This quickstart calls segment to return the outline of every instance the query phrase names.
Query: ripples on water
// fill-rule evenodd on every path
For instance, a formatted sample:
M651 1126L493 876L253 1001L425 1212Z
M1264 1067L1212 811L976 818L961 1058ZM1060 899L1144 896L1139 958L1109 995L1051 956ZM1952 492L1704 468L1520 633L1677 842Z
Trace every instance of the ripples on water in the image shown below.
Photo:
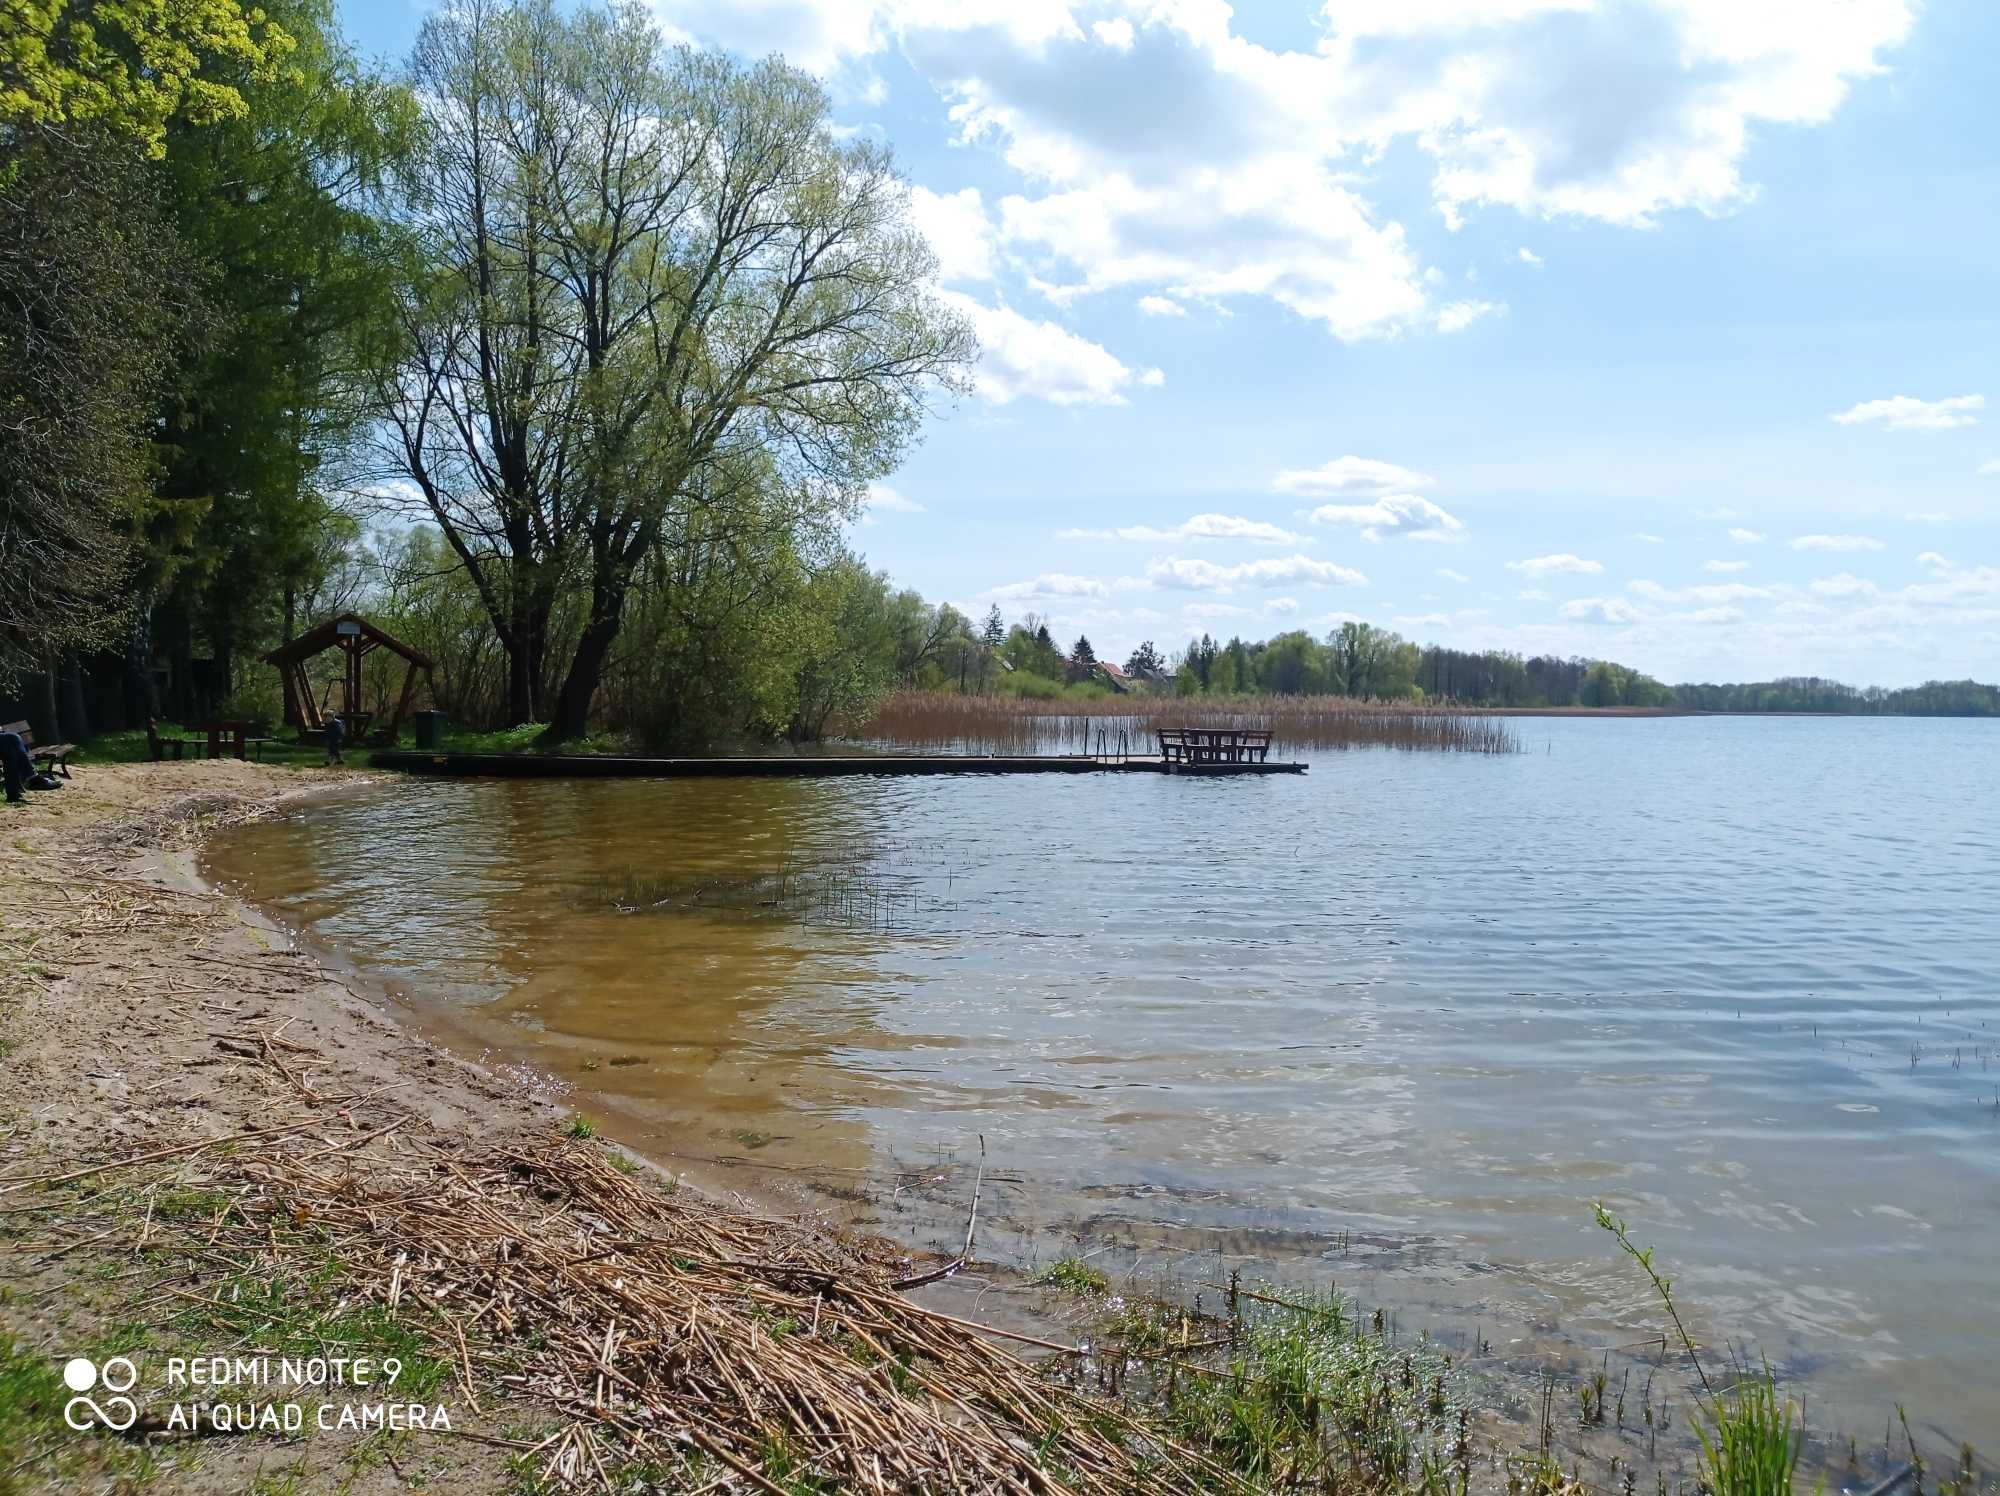
M1535 720L1521 723L1526 754L1498 757L1361 752L1325 758L1304 779L1194 780L1150 776L395 784L231 834L213 862L397 991L482 1010L557 1074L619 1100L664 1147L855 1172L962 1151L983 1134L1001 1190L988 1246L1050 1255L1079 1227L1165 1260L1185 1250L1275 1253L1353 1276L1360 1255L1480 1314L1608 1342L1651 1322L1637 1287L1589 1221L1589 1200L1606 1198L1654 1242L1708 1323L1818 1372L1818 1405L1873 1419L1897 1397L1973 1438L2000 1431L2000 1312L1987 1267L2000 1218L1999 860L1990 837L2000 724L1845 719Z

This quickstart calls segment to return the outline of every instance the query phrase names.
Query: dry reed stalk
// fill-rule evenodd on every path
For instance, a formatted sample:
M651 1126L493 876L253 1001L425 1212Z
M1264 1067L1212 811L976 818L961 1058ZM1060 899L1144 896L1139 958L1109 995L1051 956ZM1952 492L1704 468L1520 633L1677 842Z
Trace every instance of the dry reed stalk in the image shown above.
M1058 751L1151 754L1157 752L1155 734L1161 727L1250 728L1272 731L1275 751L1372 747L1484 753L1518 753L1518 738L1505 720L1462 709L1324 696L1189 698L1134 696L1091 701L1029 699L906 690L889 695L857 736L890 746L1007 755Z
M786 1470L865 1491L1064 1493L1104 1496L1145 1488L1167 1493L1248 1489L1237 1477L1197 1453L1176 1448L1110 1404L1061 1385L999 1343L1011 1339L1070 1353L1070 1346L982 1326L921 1306L897 1292L885 1253L803 1222L770 1219L618 1169L600 1145L557 1140L479 1147L433 1129L412 1111L381 1109L363 1119L361 1097L304 1096L290 1081L299 1046L263 1030L249 1048L297 1119L224 1139L235 1151L215 1158L209 1144L160 1150L0 1184L0 1193L62 1184L175 1158L177 1186L200 1185L228 1198L214 1221L179 1241L149 1207L138 1231L153 1246L253 1274L332 1258L343 1303L378 1303L430 1343L471 1404L488 1387L555 1409L564 1427L532 1454L540 1478L580 1489L608 1489L620 1462L642 1458L687 1464L697 1450L753 1489L787 1491ZM112 1230L73 1242L86 1247L132 1229L114 1222ZM353 1139L327 1147L330 1125L353 1129Z

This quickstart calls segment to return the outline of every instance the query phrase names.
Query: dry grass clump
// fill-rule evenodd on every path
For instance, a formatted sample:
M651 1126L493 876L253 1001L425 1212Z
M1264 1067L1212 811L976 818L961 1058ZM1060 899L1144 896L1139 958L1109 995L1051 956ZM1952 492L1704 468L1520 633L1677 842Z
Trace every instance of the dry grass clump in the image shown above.
M477 1410L482 1396L540 1407L555 1419L552 1432L512 1441L524 1476L550 1486L612 1490L616 1473L640 1465L669 1476L669 1488L969 1492L1180 1492L1245 1490L1241 1477L1108 1402L1058 1383L1002 1342L1076 1355L1074 1348L968 1322L922 1306L895 1289L897 1259L804 1223L768 1219L660 1181L595 1143L558 1136L529 1145L469 1146L385 1097L315 1089L317 1055L274 1030L229 1035L230 1052L254 1059L294 1097L291 1112L246 1133L0 1182L9 1207L50 1208L80 1244L195 1255L211 1272L200 1291L173 1290L178 1329L227 1330L245 1354L331 1340L407 1346L435 1395Z
M1164 727L1269 729L1274 735L1274 751L1341 750L1367 747L1485 753L1520 752L1517 735L1506 720L1450 708L1322 696L1190 698L1134 696L1093 701L1046 700L906 690L890 694L860 731L859 737L896 747L1005 755L1059 752L1157 754L1155 733Z

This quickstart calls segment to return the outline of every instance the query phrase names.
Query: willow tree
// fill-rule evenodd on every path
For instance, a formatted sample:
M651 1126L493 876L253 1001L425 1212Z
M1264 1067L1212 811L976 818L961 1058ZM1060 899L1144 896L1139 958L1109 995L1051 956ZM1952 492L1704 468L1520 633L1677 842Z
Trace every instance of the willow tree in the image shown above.
M441 530L472 579L510 659L509 716L520 722L546 715L556 738L582 733L636 580L700 509L741 500L740 483L707 481L713 470L756 468L806 527L854 510L867 483L891 471L916 433L928 393L955 385L972 350L969 330L930 293L935 261L907 217L907 193L884 146L835 136L821 86L776 59L747 67L721 56L667 47L638 6L560 13L545 1L458 0L425 24L412 67L431 136L408 195L409 224L422 268L405 295L401 356L381 395L394 471ZM558 594L572 586L586 598L581 627L555 660L547 624Z

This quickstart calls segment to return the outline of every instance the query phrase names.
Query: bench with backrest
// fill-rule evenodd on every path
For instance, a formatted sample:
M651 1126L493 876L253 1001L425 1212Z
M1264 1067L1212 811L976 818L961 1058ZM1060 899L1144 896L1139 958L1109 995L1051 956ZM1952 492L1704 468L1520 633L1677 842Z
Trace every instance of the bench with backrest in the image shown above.
M67 758L74 752L74 745L65 743L36 745L30 725L24 721L0 724L0 731L12 732L19 735L37 769L46 772L59 772L65 778L72 778Z

